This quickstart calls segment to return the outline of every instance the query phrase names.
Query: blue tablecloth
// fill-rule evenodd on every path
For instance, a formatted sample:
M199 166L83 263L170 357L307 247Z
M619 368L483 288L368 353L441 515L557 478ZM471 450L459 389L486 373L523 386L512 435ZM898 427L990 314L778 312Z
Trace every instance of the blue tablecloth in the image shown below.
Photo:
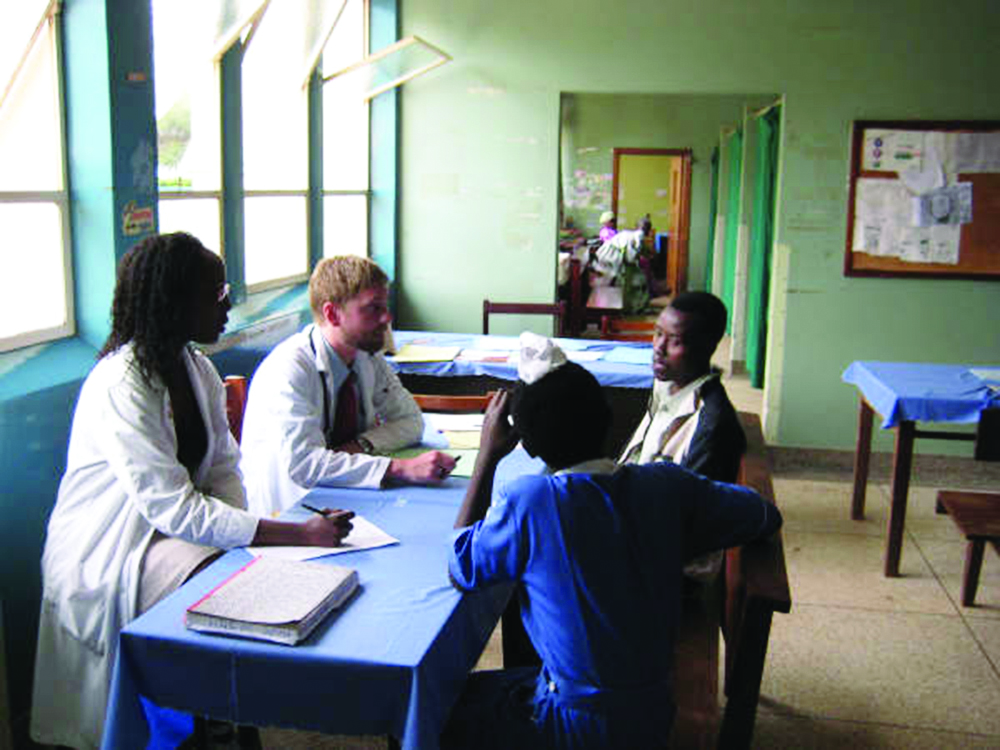
M585 339L559 339L554 340L568 353L576 351L601 352L602 360L579 362L596 377L602 386L610 387L648 389L652 387L653 377L651 368L652 348L650 343ZM494 377L513 381L517 379L517 367L514 363L454 360L445 362L398 363L388 356L391 366L400 373L447 377L477 375ZM430 346L448 346L472 349L516 351L516 337L417 331L393 331L393 337L397 350L408 343Z
M358 569L361 589L345 608L324 621L304 643L293 647L187 631L183 619L185 609L249 560L248 552L234 549L122 631L102 748L129 750L146 746L149 732L139 696L159 705L230 721L265 726L286 726L332 733L391 735L401 739L406 750L433 750L448 713L490 635L509 597L509 587L462 595L447 580L447 558L450 535L468 480L451 478L438 488L404 487L376 491L317 488L306 497L307 503L353 509L401 541L399 545L321 559ZM518 449L501 463L496 481L543 469L543 465ZM295 507L284 517L303 521L307 512Z
M858 387L870 405L883 417L882 428L892 428L901 421L930 422L976 423L982 410L997 402L989 387L969 371L970 365L855 361L842 374L842 380Z

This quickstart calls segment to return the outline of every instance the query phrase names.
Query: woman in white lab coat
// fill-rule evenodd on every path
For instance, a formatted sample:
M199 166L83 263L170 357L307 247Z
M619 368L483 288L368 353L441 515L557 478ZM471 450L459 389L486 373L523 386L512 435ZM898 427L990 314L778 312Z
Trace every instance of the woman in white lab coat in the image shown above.
M43 590L33 701L32 736L38 742L81 748L99 747L119 629L225 550L250 543L337 546L350 529L350 513L337 511L296 524L259 519L245 511L245 495L238 469L239 449L230 433L224 407L224 387L211 362L188 342L214 343L224 330L230 305L223 262L189 234L153 236L130 250L120 262L112 310L112 331L80 393L73 421L66 469L49 523L42 560Z

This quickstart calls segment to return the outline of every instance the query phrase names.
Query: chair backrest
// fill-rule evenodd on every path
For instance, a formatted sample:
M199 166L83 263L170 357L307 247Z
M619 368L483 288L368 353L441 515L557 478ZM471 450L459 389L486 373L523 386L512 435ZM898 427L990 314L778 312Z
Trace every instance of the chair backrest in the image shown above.
M414 399L423 411L434 412L465 413L484 413L488 405L497 392L492 391L481 395L450 395L428 394L413 394Z
M225 377L226 404L227 416L231 433L239 444L241 440L243 418L246 405L248 382L246 376L229 376Z
M557 303L523 303L495 302L484 298L483 305L483 335L489 335L489 314L517 314L550 315L555 318L557 335L564 335L564 322L566 315L566 304L564 300Z
M601 319L601 339L652 340L656 323L655 319L632 319L611 315L603 315Z

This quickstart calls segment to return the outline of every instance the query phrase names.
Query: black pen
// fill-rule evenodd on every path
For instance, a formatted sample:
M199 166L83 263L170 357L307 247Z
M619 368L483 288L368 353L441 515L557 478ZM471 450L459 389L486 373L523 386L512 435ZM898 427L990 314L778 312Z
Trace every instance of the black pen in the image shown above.
M301 506L305 509L327 518L334 511L328 510L323 510L305 503L301 503ZM350 523L350 519L341 519L333 519L337 524L342 525Z

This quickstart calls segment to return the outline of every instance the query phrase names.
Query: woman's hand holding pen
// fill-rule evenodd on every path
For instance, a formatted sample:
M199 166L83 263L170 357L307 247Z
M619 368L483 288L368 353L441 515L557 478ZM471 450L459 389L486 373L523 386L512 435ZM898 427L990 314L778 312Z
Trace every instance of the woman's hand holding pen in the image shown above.
M341 545L343 541L350 533L353 527L350 521L356 515L352 511L340 509L317 508L303 503L302 507L312 512L316 515L304 523L307 534L310 538L315 540L310 543L314 546L336 547Z

